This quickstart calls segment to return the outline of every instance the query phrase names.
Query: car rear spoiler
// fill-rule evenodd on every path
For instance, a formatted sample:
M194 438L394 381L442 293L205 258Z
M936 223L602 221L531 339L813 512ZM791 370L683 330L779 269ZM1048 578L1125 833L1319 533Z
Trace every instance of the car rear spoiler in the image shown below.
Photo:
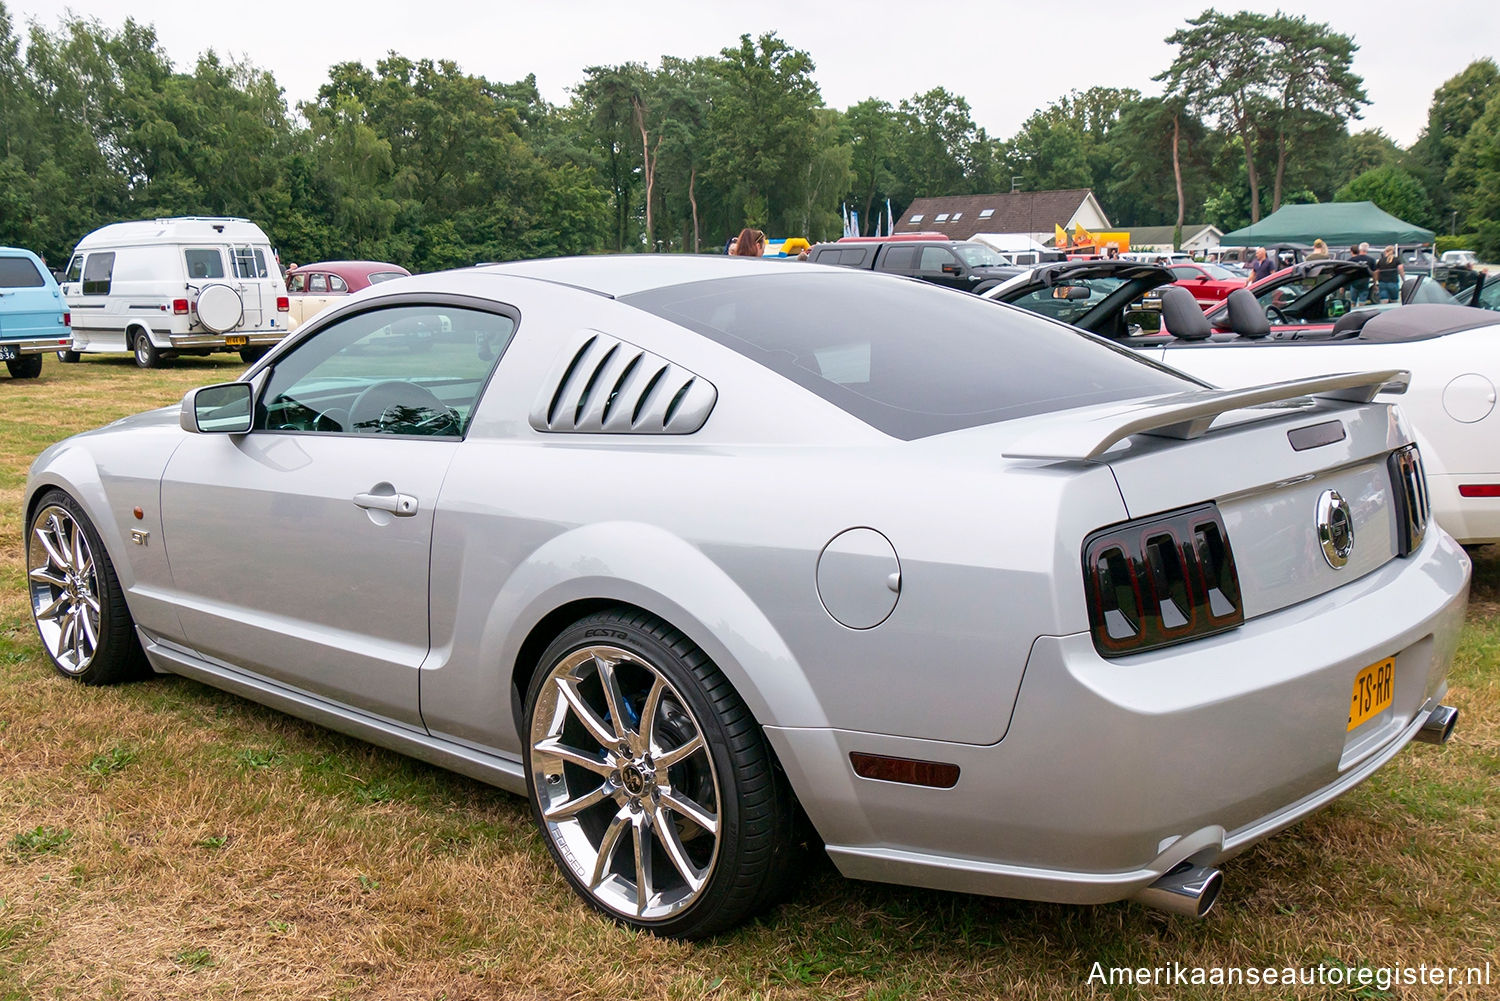
M1084 461L1096 460L1121 440L1140 434L1186 440L1204 436L1217 418L1225 413L1310 397L1356 403L1369 403L1379 392L1404 393L1409 383L1409 371L1386 370L1374 372L1341 374L1301 379L1241 389L1192 391L1135 404L1079 422L1057 425L1019 440L1004 450L1005 457L1014 458Z

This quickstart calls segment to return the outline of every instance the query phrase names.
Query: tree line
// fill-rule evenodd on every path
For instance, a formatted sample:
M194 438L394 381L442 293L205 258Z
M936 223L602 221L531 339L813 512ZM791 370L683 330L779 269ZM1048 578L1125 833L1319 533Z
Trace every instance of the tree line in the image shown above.
M1481 250L1500 254L1500 73L1492 59L1475 62L1437 88L1424 132L1408 150L1377 130L1350 131L1368 101L1353 64L1354 39L1299 16L1207 11L1168 36L1177 56L1162 73L1164 97L1105 86L1071 91L1032 114L1010 138L993 137L975 123L967 100L941 87L892 103L872 97L841 110L824 105L811 56L773 33L742 37L715 55L589 67L561 106L542 100L533 75L507 84L465 72L453 61L412 60L393 52L373 65L339 63L312 100L290 107L271 72L205 52L189 72L176 68L150 26L127 18L119 28L78 16L21 30L0 0L0 243L31 247L58 265L82 235L109 221L175 215L241 215L266 228L286 262L348 257L390 260L423 271L487 261L605 251L717 249L745 224L815 240L838 236L846 204L869 226L889 201L897 216L917 196L1092 187L1117 224L1152 225L1205 221L1233 230L1288 202L1370 199L1401 218L1441 231L1474 232Z

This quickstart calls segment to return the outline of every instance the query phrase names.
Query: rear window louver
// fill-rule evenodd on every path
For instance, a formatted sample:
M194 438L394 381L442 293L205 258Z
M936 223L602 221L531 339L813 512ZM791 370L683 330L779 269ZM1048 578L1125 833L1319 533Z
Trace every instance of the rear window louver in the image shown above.
M703 426L718 397L715 387L697 374L643 349L605 333L591 330L580 333L563 352L537 399L530 416L530 423L537 431L582 433L683 434L693 433Z

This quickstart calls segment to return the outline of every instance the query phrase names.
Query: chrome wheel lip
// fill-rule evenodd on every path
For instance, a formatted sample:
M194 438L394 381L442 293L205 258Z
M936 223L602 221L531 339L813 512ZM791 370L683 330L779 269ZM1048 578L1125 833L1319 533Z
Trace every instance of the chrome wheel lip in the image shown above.
M67 509L53 503L43 508L33 520L27 536L27 577L34 621L47 652L60 669L69 674L83 673L95 659L100 641L101 613L98 572L90 545L79 521Z
M557 854L592 900L606 910L636 922L661 922L682 914L702 897L722 851L722 797L719 779L701 724L674 685L655 667L639 655L614 645L594 644L573 651L554 664L543 679L531 717L529 738L531 779L543 827ZM637 677L648 677L651 685L637 705L631 705L618 687L605 684L622 664ZM711 776L712 803L699 802L689 790L675 788L672 774L682 774L685 765L690 774ZM684 718L691 724L692 736L669 747L662 745L663 722L670 711L675 726ZM592 747L574 747L562 738L568 728L584 730ZM590 698L582 693L580 682L591 686L596 679L601 693ZM691 851L683 846L688 839L698 846Z

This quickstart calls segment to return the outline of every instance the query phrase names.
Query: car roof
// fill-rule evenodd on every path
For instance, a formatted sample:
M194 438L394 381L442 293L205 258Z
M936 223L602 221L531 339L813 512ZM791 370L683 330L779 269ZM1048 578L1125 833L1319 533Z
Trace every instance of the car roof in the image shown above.
M290 270L298 273L310 271L323 271L346 276L351 273L363 274L378 271L396 271L410 275L409 271L404 267L387 262L359 260L352 261L330 261L301 264Z
M654 289L698 281L793 271L805 274L805 269L815 268L820 272L845 276L862 273L855 269L817 265L777 258L744 258L716 255L656 254L626 254L549 259L478 265L473 270L480 273L526 277L554 282L616 298Z

